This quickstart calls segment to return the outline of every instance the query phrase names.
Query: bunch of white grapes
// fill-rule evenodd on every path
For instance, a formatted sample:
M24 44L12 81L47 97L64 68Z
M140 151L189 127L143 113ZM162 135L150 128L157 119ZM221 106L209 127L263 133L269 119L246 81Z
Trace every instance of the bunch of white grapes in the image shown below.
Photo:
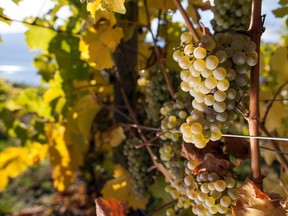
M219 32L227 29L231 29L244 30L248 29L250 23L251 9L251 0L214 0L214 5L211 9L214 15L214 19L211 20L211 24L213 28L216 32Z
M176 130L179 130L180 126L185 120L188 115L189 114L185 111L186 109L185 104L181 101L179 100L175 100L177 101L171 101L165 102L163 106L161 107L160 112L163 118L161 121L161 128L164 132L165 133L161 133L160 139L165 140L169 139L175 142L179 139L180 135L179 133L175 133Z
M180 130L183 136L183 140L188 143L192 143L198 148L204 148L209 140L215 141L220 140L222 136L222 132L229 128L231 121L234 117L235 109L236 104L247 89L249 82L248 73L251 67L257 64L258 60L258 55L256 51L256 44L248 37L244 35L235 33L218 33L213 36L203 35L199 42L193 43L191 35L185 31L181 36L181 47L173 53L174 60L178 62L179 66L183 69L180 74L181 82L180 87L184 92L188 92L194 98L191 102L194 109L186 119L186 122L180 126Z
M196 161L191 160L187 162L185 173L186 171L186 177L184 178L184 182L186 186L186 196L190 199L192 208L192 212L196 215L231 215L231 205L235 204L237 197L237 186L235 180L230 173L220 177L217 173L213 172L204 171L197 174L198 175L193 174L193 171L197 165ZM215 157L211 154L206 154L205 157Z
M123 153L125 157L126 155L127 160L128 170L131 175L132 187L133 190L137 198L142 199L146 196L148 188L147 188L150 183L151 180L150 175L147 175L147 171L150 164L150 159L143 149L137 149L134 147L142 143L143 142L139 139L135 137L126 140L123 147Z
M159 111L164 101L168 100L169 96L167 93L167 88L162 74L160 70L156 68L150 68L149 70L145 69L139 71L139 77L137 81L138 87L139 85L139 90L144 94L145 98L145 111L147 115L147 119L150 121L153 126L158 127L159 125L159 121L160 113Z

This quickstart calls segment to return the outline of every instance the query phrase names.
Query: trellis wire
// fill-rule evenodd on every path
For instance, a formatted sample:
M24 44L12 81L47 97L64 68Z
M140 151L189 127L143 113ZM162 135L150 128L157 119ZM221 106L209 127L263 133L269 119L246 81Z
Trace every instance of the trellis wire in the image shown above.
M288 142L288 138L282 137L276 137L260 136L256 136L242 135L226 134L222 134L222 137L228 137L239 138L248 139L252 138L262 140L270 140L281 141ZM160 128L156 128L140 125L135 124L131 124L121 123L121 125L128 126L136 128L138 127L145 130L167 132L178 133L182 133L178 130L163 130Z

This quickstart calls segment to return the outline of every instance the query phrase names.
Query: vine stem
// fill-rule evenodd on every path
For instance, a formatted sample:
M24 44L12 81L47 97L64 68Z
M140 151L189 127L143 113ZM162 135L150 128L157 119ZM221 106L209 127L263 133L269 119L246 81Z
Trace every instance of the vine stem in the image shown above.
M175 92L173 88L172 84L167 74L165 68L166 70L165 60L162 55L158 46L157 45L157 39L154 34L151 28L150 15L148 6L147 1L148 0L144 0L144 5L146 17L147 18L148 28L151 34L154 46L154 49L156 56L157 59L160 64L161 68L161 71L163 76L169 92L171 97L174 99L175 99Z
M250 83L251 87L250 91L249 112L248 122L249 126L249 130L250 136L258 136L259 128L259 69L260 69L259 65L259 61L251 70L250 75L251 79ZM262 24L261 15L262 0L253 0L252 2L251 21L248 33L252 41L254 41L256 45L256 51L258 54L260 60L260 47L261 35L263 32L263 28ZM260 160L260 155L259 140L254 138L250 138L251 162L252 181L262 190L262 185L263 181L261 173Z
M117 68L116 67L115 73L117 78L121 85L120 86L120 91L122 95L124 102L133 121L137 126L137 131L142 140L144 141L146 149L155 166L176 189L181 192L184 193L184 190L175 183L171 175L168 171L163 165L162 163L158 162L158 158L157 157L154 153L150 147L149 142L143 134L141 127L139 127L139 123L130 105L129 101L122 84L123 83L119 72Z
M174 3L180 12L186 24L186 25L194 40L197 42L201 39L200 38L196 30L187 13L184 9L180 2L178 1L180 0L173 0L174 2Z

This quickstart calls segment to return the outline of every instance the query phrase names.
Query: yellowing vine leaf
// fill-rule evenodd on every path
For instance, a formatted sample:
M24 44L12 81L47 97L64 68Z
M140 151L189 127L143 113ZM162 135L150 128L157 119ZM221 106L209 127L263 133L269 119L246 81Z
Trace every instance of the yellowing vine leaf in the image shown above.
M260 190L251 180L247 179L241 186L239 190L238 198L235 206L232 206L233 214L236 216L284 216L288 213L287 209L284 209L279 203L275 202L269 198L266 194L260 191Z
M285 47L279 47L273 54L271 58L271 69L277 74L276 78L277 77L279 84L281 84L285 81L287 80L288 62L288 57L287 59L288 53L288 49Z
M125 0L102 0L101 3L101 8L107 10L109 12L115 12L119 13L124 14L126 13L126 9L124 4Z
M95 18L96 12L100 7L101 5L101 0L95 0L92 2L88 2L87 5L87 11L90 12L92 18Z
M118 200L111 197L107 200L101 198L97 198L95 199L96 209L96 215L99 216L125 216L125 209L123 203Z
M132 207L134 209L144 209L148 201L148 197L145 198L140 200L136 196L132 188L132 184L130 179L130 175L128 171L120 165L114 165L114 176L113 174L114 179L107 181L102 191L103 197L105 199L112 197L121 201L126 204L127 204L128 207Z
M107 15L107 13L100 13L104 16L102 18L107 22L107 26L91 26L81 39L79 45L79 49L81 53L81 59L87 61L91 67L93 67L98 70L110 68L114 65L112 57L112 52L114 52L117 46L120 42L124 35L122 28L117 27L113 29L111 23L113 23L115 18L114 16ZM101 20L101 16L97 16L97 19Z
M115 125L117 126L113 126L103 133L103 135L104 141L108 142L112 147L117 147L122 141L126 139L126 137L124 131L122 127Z
M95 0L92 2L88 2L87 5L87 11L90 12L92 18L95 18L100 9L109 12L114 12L124 14L126 13L126 9L124 4L125 0Z
M34 143L29 147L31 148L21 147L10 147L6 148L1 152L0 153L0 191L4 189L7 185L9 181L9 178L14 178L26 171L30 166L34 165L39 163L39 161L45 158L47 153L47 145L42 145L38 143Z
M45 53L46 53L49 47L49 45L50 41L58 34L53 30L48 28L45 28L34 25L35 26L29 26L29 30L25 31L26 41L27 44L31 50L36 50L40 49ZM40 37L41 39L41 40L39 39Z
M174 3L173 0L159 0L157 1L153 0L149 0L147 1L148 7L150 7L163 10L173 9L177 8L176 7Z

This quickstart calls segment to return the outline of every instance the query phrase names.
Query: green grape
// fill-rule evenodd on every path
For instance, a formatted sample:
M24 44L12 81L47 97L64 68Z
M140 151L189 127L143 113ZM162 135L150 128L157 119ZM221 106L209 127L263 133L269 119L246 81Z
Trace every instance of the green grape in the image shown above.
M243 65L246 61L246 57L245 53L241 51L238 51L234 53L232 59L233 63L237 65Z
M226 76L227 72L226 72L225 68L221 67L217 67L217 68L213 70L213 76L218 80L223 80Z
M188 32L183 32L180 37L181 43L182 44L186 44L191 43L192 39L192 37L190 33Z
M217 79L216 79L213 77L208 77L205 81L205 86L209 89L214 89L217 85L218 84Z
M200 59L196 59L193 63L193 66L195 70L201 71L205 69L205 64L204 60Z
M231 202L231 200L229 196L222 196L220 200L220 204L224 207L226 207L230 206Z
M198 47L196 48L195 48L193 53L195 58L197 59L201 59L205 58L207 53L206 54L206 49L202 47Z
M184 50L184 54L187 56L188 56L192 57L193 55L193 51L194 53L195 48L193 44L189 44L185 46Z
M214 55L209 55L205 60L205 65L207 69L212 70L213 70L218 66L219 62L218 58Z

